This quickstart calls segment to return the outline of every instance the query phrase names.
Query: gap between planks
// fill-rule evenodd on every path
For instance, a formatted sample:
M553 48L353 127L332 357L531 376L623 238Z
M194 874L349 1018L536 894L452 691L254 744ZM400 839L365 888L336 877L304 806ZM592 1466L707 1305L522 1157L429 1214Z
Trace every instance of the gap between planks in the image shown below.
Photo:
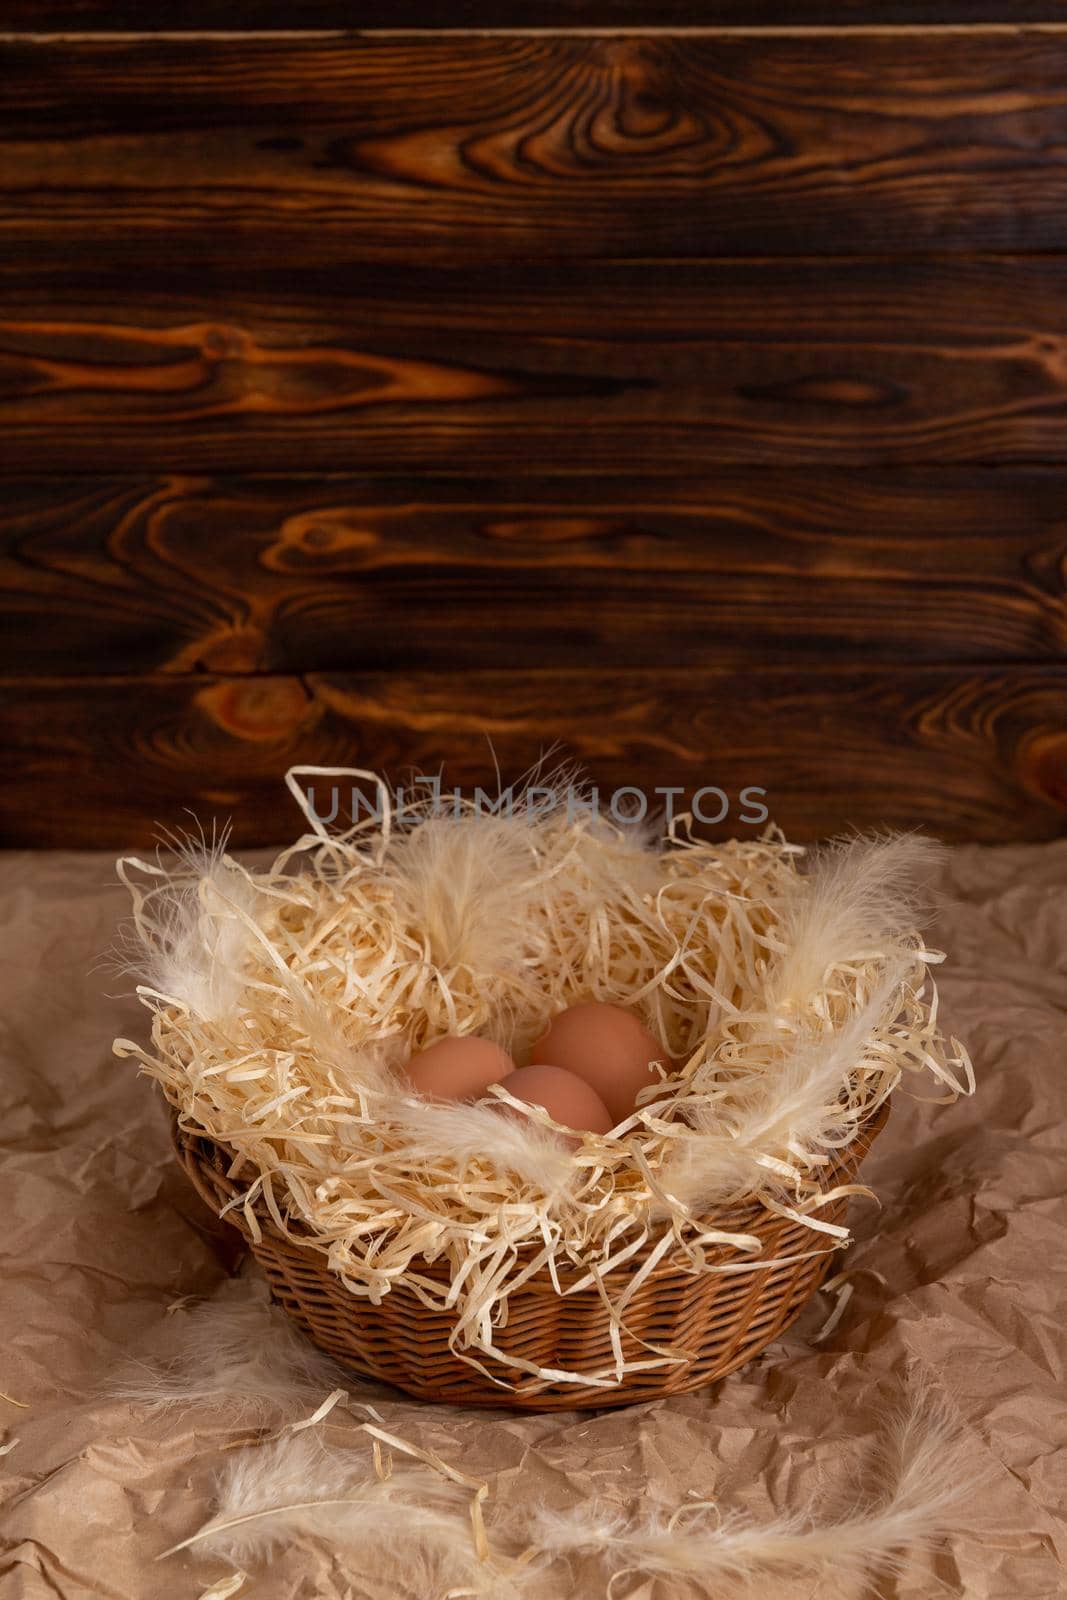
M376 39L404 39L423 42L440 38L592 38L615 37L797 39L816 37L1022 36L1032 34L1067 35L1067 22L993 22L909 24L856 24L677 26L618 25L601 27L431 28L297 29L105 31L0 31L0 44L47 44L188 42L313 41Z
M626 684L629 680L655 680L669 685L743 677L794 682L849 680L859 671L869 677L904 681L943 674L963 679L1008 679L1035 673L1045 674L1051 684L1062 677L1067 681L1067 665L1062 654L1050 652L1047 656L986 660L887 658L872 662L869 656L814 658L802 666L788 662L751 664L742 660L720 664L702 663L699 668L594 666L587 669L589 678ZM165 687L198 686L259 681L296 681L308 688L320 681L343 680L381 684L413 678L452 678L463 685L495 682L508 674L524 681L574 681L576 668L564 665L516 668L497 665L459 668L446 674L429 666L364 668L307 666L284 669L218 670L169 672L165 667L114 672L0 673L0 691L75 687L89 691L141 684Z

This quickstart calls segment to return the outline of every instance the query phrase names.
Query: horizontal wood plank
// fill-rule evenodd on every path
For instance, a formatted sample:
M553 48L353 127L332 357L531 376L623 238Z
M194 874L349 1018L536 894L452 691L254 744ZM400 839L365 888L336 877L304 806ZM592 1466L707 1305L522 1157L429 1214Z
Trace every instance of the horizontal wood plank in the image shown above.
M741 789L765 788L768 812L795 838L809 838L850 826L916 826L952 839L1041 839L1062 833L1067 815L1067 668L974 675L954 670L689 672L513 672L234 678L60 680L6 684L0 707L9 778L0 798L0 828L6 844L117 847L148 844L158 826L187 827L190 817L232 816L237 844L275 843L294 834L298 818L280 782L288 764L302 762L370 767L401 783L414 771L444 774L446 784L495 785L494 755L509 783L552 745L582 761L607 798L621 785L682 787L687 797L713 785L725 791L727 813L717 832L753 832L740 816L753 801ZM723 804L707 794L698 802L709 819ZM329 811L325 783L316 809Z
M1062 471L878 473L736 471L706 480L540 480L296 478L13 479L0 506L0 670L12 676L88 673L288 672L561 667L671 667L843 662L998 662L1061 658L1067 648L1067 476Z
M447 259L911 253L920 250L1050 250L1067 248L1067 169L1062 150L1067 101L1067 34L1022 31L1004 34L669 36L185 37L8 40L0 54L0 245L33 264L65 259L76 249L141 267L175 256L198 262L241 258L248 272L285 260L296 273L315 261Z
M264 273L246 285L239 269L98 273L86 262L30 280L22 269L0 270L0 471L244 470L493 471L687 473L732 462L853 464L1067 459L1067 259L1010 257L970 260L610 263L448 270L372 267Z
M584 29L606 27L778 28L993 23L1016 24L1065 20L1067 13L1063 0L654 0L522 0L449 0L447 7L437 0L301 0L298 6L287 0L227 0L168 0L164 26L170 32L277 30L289 33L320 29L396 30L495 29ZM6 0L3 25L10 30L147 31L144 0Z

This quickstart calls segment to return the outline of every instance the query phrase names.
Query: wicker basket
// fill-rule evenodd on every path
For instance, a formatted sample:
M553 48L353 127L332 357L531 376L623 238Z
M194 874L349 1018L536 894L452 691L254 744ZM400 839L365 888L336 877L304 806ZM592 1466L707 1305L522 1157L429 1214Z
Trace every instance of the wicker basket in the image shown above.
M821 1240L810 1229L757 1205L715 1217L714 1223L758 1236L768 1259L802 1256L778 1265L732 1273L692 1273L664 1263L655 1269L626 1307L623 1351L637 1360L649 1354L637 1340L691 1352L686 1362L633 1373L611 1389L517 1378L515 1372L479 1355L488 1370L498 1369L504 1388L449 1351L451 1313L427 1308L401 1283L393 1287L378 1306L353 1294L329 1268L321 1251L282 1236L261 1201L255 1209L262 1237L255 1241L239 1206L227 1213L265 1270L275 1297L318 1347L361 1375L390 1383L416 1397L449 1403L538 1410L621 1406L697 1389L744 1365L793 1322L825 1277L833 1250L807 1255ZM580 1372L606 1368L612 1361L608 1316L595 1287L561 1298L544 1270L528 1279L508 1300L507 1324L496 1336L501 1350L540 1364ZM205 1138L180 1129L175 1121L175 1146L189 1179L216 1215L244 1188L227 1173L234 1154ZM825 1172L826 1189L851 1180L888 1115L888 1102ZM640 1257L605 1278L609 1291L621 1291L640 1263ZM839 1197L818 1214L827 1221L841 1222L848 1200ZM424 1263L421 1274L438 1282L448 1281L448 1263ZM721 1248L708 1255L715 1262L752 1260L733 1249Z

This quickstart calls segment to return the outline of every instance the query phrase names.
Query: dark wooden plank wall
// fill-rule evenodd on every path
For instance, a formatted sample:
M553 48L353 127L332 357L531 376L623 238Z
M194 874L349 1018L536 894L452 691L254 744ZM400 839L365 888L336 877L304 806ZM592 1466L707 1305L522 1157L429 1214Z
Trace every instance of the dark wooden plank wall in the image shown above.
M274 0L226 9L229 38L211 0L173 6L165 35L122 37L140 7L14 0L0 55L0 564L5 782L0 814L7 843L124 846L196 812L232 814L241 843L279 840L295 823L279 777L292 760L435 770L464 785L517 774L557 741L603 785L764 787L773 816L798 837L883 822L990 841L1060 834L1067 808L1067 33L1067 6L971 3L864 5L563 3L507 10L511 32L446 33L432 4L360 8L358 36L342 3L301 7L300 32ZM450 7L452 29L486 24L486 6Z

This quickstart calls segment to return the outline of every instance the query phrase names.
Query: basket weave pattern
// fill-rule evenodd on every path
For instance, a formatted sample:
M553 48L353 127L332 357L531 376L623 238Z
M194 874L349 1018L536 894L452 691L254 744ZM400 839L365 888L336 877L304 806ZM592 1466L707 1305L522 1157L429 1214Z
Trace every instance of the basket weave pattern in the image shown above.
M750 1269L752 1257L727 1246L707 1250L710 1264L736 1263L746 1269L735 1273L685 1271L667 1261L659 1264L626 1306L622 1344L626 1359L649 1358L648 1344L686 1352L685 1361L628 1374L610 1388L528 1378L474 1351L479 1361L508 1385L503 1388L448 1349L453 1313L430 1309L399 1282L377 1305L348 1291L319 1250L281 1235L261 1201L255 1207L262 1238L254 1239L240 1206L227 1213L265 1270L275 1298L317 1346L360 1375L390 1383L416 1397L447 1403L539 1410L621 1406L697 1389L744 1365L793 1322L822 1281L834 1256L827 1238L758 1204L706 1219L708 1225L742 1230L761 1239L763 1257L782 1264ZM507 1324L494 1335L500 1349L541 1366L580 1372L610 1371L613 1360L608 1312L595 1286L561 1298L545 1270L533 1276L507 1300ZM246 1187L228 1174L234 1153L175 1124L175 1148L191 1182L216 1215ZM825 1190L851 1181L889 1113L885 1105L824 1173ZM640 1256L603 1279L613 1300L640 1266ZM447 1262L423 1263L421 1276L446 1284L451 1270ZM820 1219L840 1224L848 1203L842 1196L818 1212Z

